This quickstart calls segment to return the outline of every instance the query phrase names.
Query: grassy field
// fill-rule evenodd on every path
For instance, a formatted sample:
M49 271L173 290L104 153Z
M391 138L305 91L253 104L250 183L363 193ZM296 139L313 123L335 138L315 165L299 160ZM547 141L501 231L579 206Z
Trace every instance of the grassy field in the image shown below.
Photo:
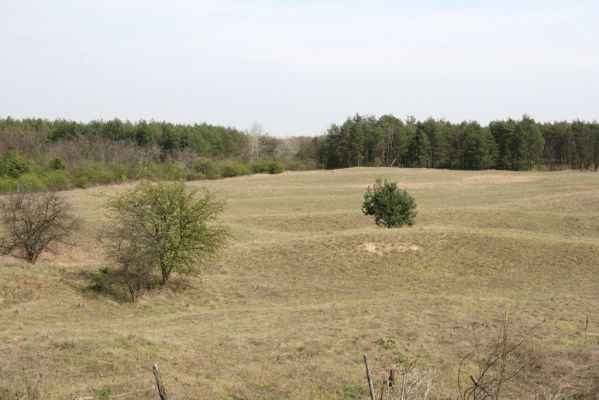
M198 277L174 280L170 288L146 294L136 305L90 291L88 276L107 263L95 236L99 225L105 221L105 200L128 185L65 192L84 224L78 247L44 259L33 267L9 258L0 258L0 399L26 398L49 399L101 398L127 393L117 399L157 399L150 367L158 362L172 399L363 399L367 395L361 354L368 353L376 379L380 381L392 358L387 344L392 340L404 359L419 359L418 366L435 370L437 398L455 398L457 368L461 357L471 349L471 328L476 325L482 336L495 334L502 312L510 311L515 338L540 323L520 353L524 369L507 391L514 398L528 398L547 389L562 389L580 399L598 398L599 382L599 175L588 172L474 172L408 169L364 168L356 169L251 176L191 184L208 187L228 202L222 220L231 230L233 237L219 259L206 266ZM413 194L420 210L415 227L390 230L376 227L372 220L360 214L363 191L379 177L396 180ZM585 335L585 317L590 321Z

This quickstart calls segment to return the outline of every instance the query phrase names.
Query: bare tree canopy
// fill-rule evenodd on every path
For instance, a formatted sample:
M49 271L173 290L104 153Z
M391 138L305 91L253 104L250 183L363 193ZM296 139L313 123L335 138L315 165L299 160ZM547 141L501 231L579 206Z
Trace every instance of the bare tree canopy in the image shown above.
M41 254L45 252L55 253L57 244L73 244L68 240L79 225L79 221L71 215L71 206L57 192L32 192L19 190L0 199L0 217L3 223L0 244L0 252L5 255L10 255L23 259L32 264L36 262Z

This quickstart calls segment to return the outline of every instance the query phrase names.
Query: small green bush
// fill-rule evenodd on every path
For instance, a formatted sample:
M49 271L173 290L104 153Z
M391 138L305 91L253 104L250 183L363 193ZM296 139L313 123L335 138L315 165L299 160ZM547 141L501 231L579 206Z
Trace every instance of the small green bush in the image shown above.
M416 215L416 203L413 197L404 189L399 189L396 182L381 181L379 178L371 189L369 186L364 196L364 201L362 207L362 212L366 215L370 215L375 217L375 223L389 228L400 227L406 225L410 226L414 224Z
M260 173L277 174L283 172L284 168L283 164L275 160L265 160L252 164L251 169L253 173Z
M195 172L200 174L204 177L208 179L217 179L221 177L220 173L220 169L217 163L209 159L205 158L198 158L194 163L192 168Z
M115 181L124 182L128 180L129 176L129 169L127 165L120 163L111 166L111 174L113 178Z
M75 177L74 177L72 181L74 186L78 188L87 188L89 184L89 178L85 175L80 175Z
M100 163L94 163L86 166L80 170L76 172L77 177L82 175L87 176L89 183L102 184L109 184L115 181L116 179L112 173L108 170Z
M232 177L246 175L250 173L246 166L238 162L233 161L229 161L224 163L220 165L221 176L226 178L227 177Z
M252 164L250 168L251 168L252 173L256 174L259 173L266 173L268 169L267 165L263 162L256 162Z
M30 172L31 168L28 160L24 158L21 154L16 151L12 149L5 152L0 158L0 175L11 178L17 178L22 175L26 173Z
M11 192L15 190L19 187L19 184L17 180L12 178L0 178L0 193L6 193Z
M187 170L184 163L180 161L171 161L166 166L165 173L164 177L170 180L184 180L187 174Z
M66 171L58 170L54 170L48 172L44 177L44 182L46 187L50 190L64 190L73 187L70 175Z
M32 173L29 173L22 175L18 178L17 182L19 187L28 189L34 191L40 190L45 188L45 184L42 181L36 174Z
M66 167L64 163L60 157L56 157L49 162L49 169L54 170L64 170L67 168Z
M283 172L284 170L284 166L280 163L276 161L272 161L268 163L268 173L271 174L278 174Z

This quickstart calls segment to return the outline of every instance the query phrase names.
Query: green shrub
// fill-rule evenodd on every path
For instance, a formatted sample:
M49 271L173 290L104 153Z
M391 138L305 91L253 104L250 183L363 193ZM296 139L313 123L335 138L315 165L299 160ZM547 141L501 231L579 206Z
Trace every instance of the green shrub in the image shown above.
M114 180L117 181L124 182L128 180L129 176L129 169L127 165L120 163L111 166L111 174Z
M259 162L256 162L251 165L252 174L253 173L268 173L269 168L268 167L268 163L263 161Z
M36 174L32 173L28 173L20 176L17 181L18 186L24 188L35 191L43 189L45 185L42 181Z
M272 161L268 163L268 173L271 174L278 174L283 172L284 170L284 166L279 162L276 161Z
M274 160L265 160L252 164L251 169L252 173L260 173L277 174L283 172L285 168L284 168L283 164L278 161Z
M78 188L87 188L89 184L89 178L85 175L80 175L75 177L74 177L72 181L74 186Z
M204 158L198 158L194 163L192 168L196 172L209 179L217 179L221 177L220 173L220 169L218 165L212 160Z
M414 224L416 215L416 203L413 197L404 189L399 189L396 182L381 181L379 178L371 189L369 186L364 196L364 201L362 207L362 212L366 215L371 215L375 217L375 223L389 228L396 227L400 227L406 225L410 226Z
M12 178L0 178L0 193L5 193L10 192L16 190L19 186L19 184L17 180Z
M159 164L157 163L151 163L146 167L144 168L138 173L139 177L146 178L152 180L184 180L187 178L188 172L183 162L179 161L171 161L171 162Z
M171 180L184 180L187 175L187 171L186 167L184 163L180 161L172 161L166 164L165 174L164 178Z
M232 177L246 175L250 173L246 166L238 162L232 161L228 161L220 165L221 176L226 178L227 177Z
M78 171L77 170L76 176L86 176L89 183L104 184L109 184L116 180L113 174L103 165L99 163L94 163L86 166Z
M60 157L56 157L49 162L49 169L54 170L65 170L66 168L65 164L64 163Z
M0 175L3 176L13 178L17 178L22 175L29 172L31 169L28 160L24 158L21 154L12 149L5 152L0 158Z
M48 172L44 177L44 182L46 187L50 190L63 190L71 188L73 186L70 175L66 171L58 170L54 170Z
M109 400L111 396L111 390L108 388L103 388L98 390L94 390L93 393L94 400Z
M133 279L135 293L130 294L133 301L138 290L149 277L153 269L161 272L163 285L167 284L172 272L183 274L193 273L198 269L198 264L216 253L223 244L227 236L226 228L214 224L217 215L222 211L224 204L206 191L200 196L196 190L189 189L184 182L158 183L141 182L133 189L125 192L109 200L108 207L112 220L105 232L103 243L106 247L110 258L121 265L127 279Z

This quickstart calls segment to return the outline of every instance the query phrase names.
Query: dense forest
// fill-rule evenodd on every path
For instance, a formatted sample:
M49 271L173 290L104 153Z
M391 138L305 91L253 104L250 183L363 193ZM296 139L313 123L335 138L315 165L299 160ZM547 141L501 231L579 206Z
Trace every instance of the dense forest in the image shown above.
M326 134L314 137L277 138L267 135L257 123L248 131L206 124L176 124L152 121L129 122L119 120L82 122L36 119L0 119L0 192L10 191L18 187L60 189L110 183L145 177L188 179L211 179L254 173L277 173L287 170L368 166L423 167L429 168L530 170L535 169L597 169L599 165L599 123L579 121L540 123L527 116L518 119L497 120L484 127L474 121L455 123L432 118L422 121L409 117L404 120L388 115L379 117L355 115L340 125L331 125Z
M539 123L527 116L519 120L511 119L494 121L485 127L474 121L455 123L430 118L424 121L408 118L404 121L388 114L378 118L357 115L348 119L341 125L332 125L323 140L319 161L325 168L341 168L357 166L390 166L465 169L475 170L482 169L526 170L537 169L596 169L599 165L599 123L578 121L568 122Z

